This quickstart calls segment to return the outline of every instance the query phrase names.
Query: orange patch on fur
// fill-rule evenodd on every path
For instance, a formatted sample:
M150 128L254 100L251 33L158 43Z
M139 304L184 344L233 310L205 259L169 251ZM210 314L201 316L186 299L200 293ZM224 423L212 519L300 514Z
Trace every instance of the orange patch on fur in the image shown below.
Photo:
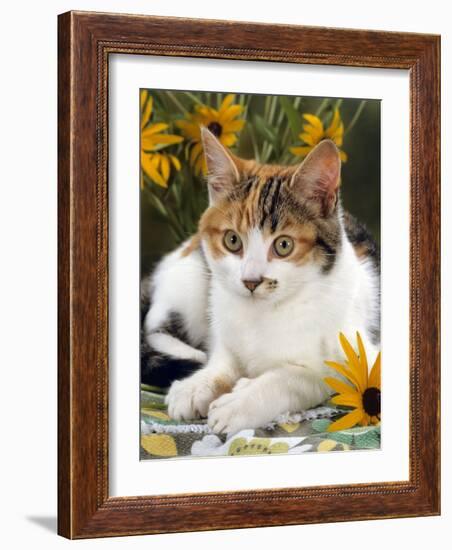
M213 258L220 258L228 253L223 246L223 237L226 230L231 228L233 215L229 204L225 203L225 204L208 208L201 217L199 225L199 235L205 237Z
M193 235L189 242L182 252L182 257L186 257L199 248L201 240L201 236L199 233L195 233L197 234Z
M285 258L282 258L275 253L272 245L270 249L269 248L268 257L269 261L274 260L292 262L300 266L310 258L309 252L314 248L316 237L316 230L311 224L298 224L293 222L286 225L278 232L278 235L275 239L283 235L286 235L293 238L295 246L293 252Z
M369 253L368 247L364 244L360 244L356 245L353 245L354 250L357 257L361 259L361 258L365 258Z
M232 389L232 385L230 380L226 378L220 377L216 377L213 382L213 389L216 396L217 397L218 397L226 393L229 393Z

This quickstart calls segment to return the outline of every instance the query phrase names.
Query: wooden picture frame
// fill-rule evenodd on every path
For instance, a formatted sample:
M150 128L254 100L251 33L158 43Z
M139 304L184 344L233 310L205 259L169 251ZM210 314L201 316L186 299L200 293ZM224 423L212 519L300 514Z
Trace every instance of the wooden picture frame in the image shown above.
M439 367L440 285L440 37L431 35L322 28L80 12L70 12L59 16L58 177L59 239L58 250L59 336L58 357L58 533L69 538L78 538L358 520L367 519L435 515L440 513L440 372ZM116 53L250 60L359 67L407 69L410 74L411 143L410 224L410 436L409 481L332 486L137 497L110 497L108 489L108 170L108 79L109 55Z

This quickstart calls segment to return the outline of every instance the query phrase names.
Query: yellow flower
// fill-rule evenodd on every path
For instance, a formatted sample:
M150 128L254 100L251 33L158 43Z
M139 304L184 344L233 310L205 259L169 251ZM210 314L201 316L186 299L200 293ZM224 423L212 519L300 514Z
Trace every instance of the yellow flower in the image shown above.
M350 385L330 376L323 380L338 394L330 400L335 404L350 407L354 409L330 425L327 431L336 431L350 428L358 424L366 427L369 423L378 424L380 420L381 408L380 398L381 394L381 353L380 351L368 376L368 365L366 352L359 332L357 331L358 355L344 335L340 332L339 339L347 359L343 364L325 360L325 363L347 379L352 384Z
M303 116L308 123L303 125L303 132L298 136L305 145L301 146L291 147L290 150L294 155L304 157L319 143L324 139L331 139L339 149L343 143L344 126L339 114L339 110L335 109L331 123L329 127L325 129L323 124L318 116L311 114L303 114ZM348 157L344 151L339 150L341 161L346 162Z
M171 154L160 152L163 148L183 141L183 137L171 134L160 133L168 129L168 124L162 123L150 123L153 106L153 98L149 94L147 90L142 90L140 95L141 113L141 167L145 174L155 183L164 188L168 187L168 182L171 170L171 166L179 172L181 166L177 157ZM141 176L141 187L144 188L143 176Z
M186 120L180 120L175 123L181 130L185 137L190 140L191 149L189 159L190 164L194 169L195 174L206 173L207 169L202 147L201 134L201 126L207 127L219 140L226 147L231 147L236 143L237 139L236 133L242 129L246 120L236 118L243 112L243 107L234 103L235 98L235 94L228 94L223 100L218 110L205 105L196 105L194 113L190 114Z

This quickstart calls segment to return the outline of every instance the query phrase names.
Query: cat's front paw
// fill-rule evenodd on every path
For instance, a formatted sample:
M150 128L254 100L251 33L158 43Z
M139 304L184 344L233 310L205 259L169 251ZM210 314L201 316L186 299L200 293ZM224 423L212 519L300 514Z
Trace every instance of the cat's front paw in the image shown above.
M215 398L216 394L210 384L201 377L195 375L182 381L174 381L164 401L168 407L168 413L171 418L178 421L183 420L191 420L207 416L208 407Z
M260 428L264 426L273 419L265 411L257 402L249 385L242 384L242 389L237 390L235 387L233 392L223 395L214 401L210 406L208 414L208 425L215 433L222 434L236 433L244 429Z

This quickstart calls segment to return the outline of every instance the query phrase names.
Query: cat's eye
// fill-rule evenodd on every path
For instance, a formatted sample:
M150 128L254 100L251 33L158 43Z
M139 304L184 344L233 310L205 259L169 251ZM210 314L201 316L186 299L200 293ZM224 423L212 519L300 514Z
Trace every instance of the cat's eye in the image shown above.
M292 238L287 236L281 236L274 240L273 246L275 253L280 257L285 257L289 255L293 251L294 247L294 242Z
M224 235L223 241L224 245L229 252L238 253L242 248L242 241L239 235L235 232L231 230L227 230Z

